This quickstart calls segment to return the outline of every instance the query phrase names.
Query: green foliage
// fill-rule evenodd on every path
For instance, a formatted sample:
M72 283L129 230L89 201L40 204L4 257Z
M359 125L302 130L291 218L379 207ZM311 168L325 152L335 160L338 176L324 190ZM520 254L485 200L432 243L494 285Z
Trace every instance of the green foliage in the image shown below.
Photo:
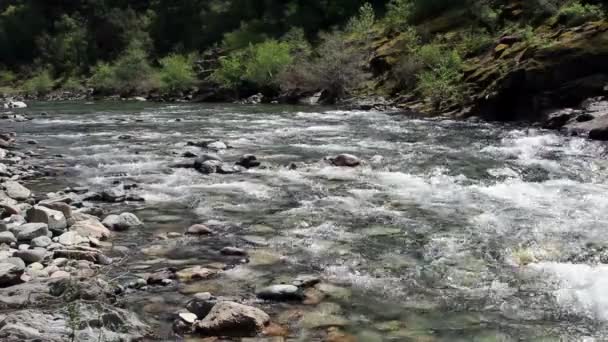
M387 12L385 18L385 22L388 27L392 29L404 29L408 27L411 14L412 14L413 5L412 0L391 0L387 6Z
M250 25L242 24L240 28L234 31L225 34L222 44L223 47L228 50L236 50L245 48L253 44L257 44L262 42L268 39L267 35L255 31L255 29Z
M600 6L589 4L582 4L578 1L574 1L565 5L559 9L557 16L558 22L562 23L568 26L577 26L589 21L601 20L605 16Z
M376 21L375 12L373 6L369 3L365 3L359 10L358 15L351 18L347 24L346 28L346 32L357 35L362 35L369 32L373 27Z
M313 48L306 38L304 30L301 28L296 27L291 29L283 36L281 40L289 45L291 54L295 58L304 58L309 56L313 53Z
M424 96L430 99L437 108L440 108L446 100L459 102L462 98L463 94L463 89L461 84L462 74L462 60L456 50L446 50L434 44L429 44L421 48L418 52L418 56L427 69L419 74L418 91Z
M86 65L88 60L87 51L86 30L82 23L67 15L63 15L54 25L56 33L52 36L45 34L37 40L41 51L42 62L48 64L53 65L58 74L69 73L77 73Z
M117 81L115 80L114 69L110 64L106 63L99 63L93 70L92 76L89 80L89 85L99 92L107 93L110 92L117 87Z
M460 36L460 40L455 47L461 56L475 56L480 54L486 51L492 47L495 43L495 39L484 29L473 29L463 32Z
M347 42L342 32L334 32L321 35L321 43L316 51L316 57L305 61L301 61L286 68L280 77L281 88L287 91L297 90L312 91L326 90L335 99L343 97L366 80L370 76L362 70L362 65L367 56L366 51Z
M24 92L29 95L43 96L51 92L55 84L54 83L49 71L46 70L33 77L29 79L24 83L23 88Z
M65 91L74 92L76 92L75 93L84 91L85 89L83 86L83 82L79 79L75 77L69 77L65 79L61 85L61 89Z
M286 42L281 42L274 40L269 40L256 45L253 45L246 49L234 52L220 60L220 67L211 75L212 79L228 88L235 88L243 82L248 82L260 87L274 86L276 83L276 77L283 69L294 60L290 53L292 47Z
M12 85L15 81L16 81L17 77L12 71L8 70L0 69L0 86L3 87Z
M193 56L187 56L174 54L161 59L159 62L161 66L160 73L160 79L162 83L162 88L168 92L173 93L186 90L192 87L197 79L193 67Z
M129 94L139 92L145 92L156 89L160 87L160 81L156 72L150 65L147 59L148 57L140 42L134 41L127 49L113 64L101 63L95 68L92 76L89 81L90 85L96 90L105 93L115 91L124 94Z
M222 57L219 62L219 66L213 73L210 78L214 81L227 88L235 88L239 86L243 80L243 72L246 61L245 53L242 51L236 51L227 56Z
M274 40L270 40L263 43L253 46L249 50L249 57L245 67L245 79L259 86L269 86L273 84L277 75L288 65L292 62L293 59L290 54L291 47L285 42L279 42Z

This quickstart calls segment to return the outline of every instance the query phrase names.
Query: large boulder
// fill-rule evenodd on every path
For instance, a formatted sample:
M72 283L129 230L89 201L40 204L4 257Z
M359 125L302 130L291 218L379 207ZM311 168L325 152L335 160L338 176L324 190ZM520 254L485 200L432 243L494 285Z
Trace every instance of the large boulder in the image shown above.
M29 241L38 237L42 236L46 236L49 234L48 225L44 223L28 223L23 225L15 227L11 230L19 241Z
M201 173L204 174L212 174L217 172L219 167L220 167L224 164L220 161L214 160L208 160L201 163L195 163L195 169Z
M31 223L45 223L51 231L64 231L67 227L67 220L63 212L55 210L42 206L37 205L26 211L26 220Z
M117 202L121 202L125 201L126 197L126 192L125 192L123 187L116 187L108 189L107 189L101 192L101 199L104 201L113 203Z
M196 333L205 336L218 336L241 337L254 337L259 334L270 321L270 316L263 311L254 307L248 306L233 302L224 301L216 304L213 307L203 320L195 322L194 326Z
M0 287L6 287L11 286L17 284L21 282L20 278L24 271L24 267L20 267L12 263L2 262L0 265Z
M15 181L8 181L3 184L6 194L11 198L15 200L19 200L20 201L28 199L31 195L31 191L17 182Z
M142 226L142 223L137 216L131 213L123 213L119 215L110 215L105 218L102 222L103 225L108 228L117 231L123 231L127 230L131 228Z
M34 248L36 249L18 250L12 255L15 257L22 259L26 264L30 264L38 262L42 262L46 255L47 250L40 248Z
M38 205L54 210L62 212L64 216L68 222L71 220L73 215L72 208L68 203L71 203L72 199L71 197L65 196L65 198L59 198L55 201L41 201ZM71 201L69 202L63 202L65 201Z

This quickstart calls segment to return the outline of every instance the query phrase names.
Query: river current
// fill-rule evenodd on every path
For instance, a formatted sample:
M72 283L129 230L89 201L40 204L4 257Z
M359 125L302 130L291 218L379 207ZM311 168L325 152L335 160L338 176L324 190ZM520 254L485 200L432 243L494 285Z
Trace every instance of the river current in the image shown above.
M288 326L294 341L314 341L326 322L333 322L362 341L599 341L608 340L608 164L605 144L530 127L444 119L421 119L396 114L303 107L127 103L35 103L29 110L35 118L32 122L10 124L23 140L35 139L39 144L30 146L39 162L57 170L57 174L29 185L41 193L79 184L98 191L118 182L139 184L135 192L146 202L114 205L110 210L134 212L145 222L145 228L117 233L113 243L129 248L128 259L114 273L127 278L169 265L182 267L220 261L217 251L224 246L238 246L250 250L250 260L225 271L217 278L133 295L126 304L171 339L169 318L195 292L209 291L217 295L252 297L257 287L289 281L299 274L312 274L322 277L326 299L314 305L265 304L273 320ZM218 139L233 147L219 153L225 161L235 162L243 154L255 154L267 167L232 175L203 175L192 169L171 168L187 150L197 154L207 152L186 142ZM193 223L207 223L220 231L214 238L167 241L159 241L154 236L165 232L182 232ZM352 153L366 162L358 168L332 167L322 158L341 153Z

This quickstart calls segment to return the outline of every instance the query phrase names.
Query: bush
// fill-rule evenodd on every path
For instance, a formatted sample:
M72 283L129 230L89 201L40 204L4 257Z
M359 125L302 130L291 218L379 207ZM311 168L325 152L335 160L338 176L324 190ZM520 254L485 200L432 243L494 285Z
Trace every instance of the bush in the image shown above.
M419 53L419 57L427 69L418 75L418 90L424 96L429 98L438 110L446 101L458 102L462 100L463 94L463 88L461 84L462 74L462 61L456 50L446 51L434 45L429 45L420 49Z
M44 71L39 74L31 78L24 83L23 88L24 92L29 95L43 96L51 92L53 88L54 84L53 80L48 71Z
M243 79L243 71L245 63L245 54L241 51L237 51L219 59L219 67L214 71L210 77L212 80L227 88L233 89L238 87L241 83Z
M400 30L408 27L410 18L412 11L413 5L411 0L391 0L387 6L387 12L384 20L387 26L392 29Z
M362 35L369 32L373 27L375 23L375 12L373 6L369 3L365 3L360 7L358 15L350 19L346 27L346 32L357 35Z
M113 67L109 64L105 63L99 63L93 70L92 76L89 80L89 85L99 92L107 93L117 88L117 82L115 78L114 71Z
M0 69L0 86L9 86L13 84L16 80L17 78L16 76L12 71L8 70L4 70Z
M211 78L225 87L230 88L236 88L244 82L250 83L258 87L264 87L275 86L277 77L285 67L294 60L290 53L291 48L288 43L274 40L270 40L263 43L251 46L248 49L236 51L225 57L220 60L220 67L212 74Z
M223 47L228 50L237 50L246 48L251 45L261 43L265 41L268 38L265 34L256 32L255 28L250 25L242 24L240 28L234 31L224 34L224 38L222 44Z
M62 83L61 88L62 90L71 92L75 92L75 93L84 91L85 89L82 84L81 80L78 79L74 77L69 77Z
M415 88L418 82L418 76L424 69L424 65L417 56L411 55L407 55L398 62L395 66L393 70L393 75L398 82L397 86L399 90L411 90Z
M163 90L173 93L187 90L193 86L196 80L195 73L193 69L193 57L191 56L178 55L174 54L161 59L159 62L161 66L160 75Z
M283 36L281 40L289 45L291 54L295 58L307 58L312 54L313 50L311 45L306 38L304 30L296 27L291 29Z
M321 35L321 43L315 52L318 57L292 65L283 72L280 78L281 88L287 91L311 91L326 90L333 99L340 98L359 85L370 76L361 69L366 57L365 50L347 43L340 31Z
M457 44L456 48L461 56L475 56L485 52L492 47L495 43L495 39L489 34L485 30L481 29L477 30L472 29L462 33L460 42Z
M89 81L91 86L96 90L104 93L113 92L118 92L122 94L130 94L140 92L146 92L156 89L160 87L160 81L156 72L150 65L147 60L147 53L139 42L134 41L120 57L112 64L101 63L96 66L92 76Z
M577 26L589 21L594 21L602 19L604 16L604 14L599 6L595 5L587 4L582 4L578 1L574 1L560 8L557 16L558 22L562 23L568 26Z
M249 49L247 62L245 69L245 79L250 82L259 86L270 86L274 84L276 77L285 67L291 63L293 59L290 54L290 47L288 43L272 40L253 46Z

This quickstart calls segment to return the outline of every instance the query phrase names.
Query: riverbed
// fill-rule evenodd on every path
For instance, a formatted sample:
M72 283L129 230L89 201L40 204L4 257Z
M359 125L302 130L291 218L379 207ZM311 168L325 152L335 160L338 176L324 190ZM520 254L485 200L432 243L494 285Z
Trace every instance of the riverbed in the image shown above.
M33 160L56 171L53 175L28 184L39 194L78 185L101 191L118 183L138 185L135 193L146 201L111 205L109 211L133 211L145 224L144 228L116 233L113 244L128 247L127 261L112 271L118 279L129 280L162 267L173 266L178 268L226 261L216 252L227 245L248 249L249 260L236 260L216 278L130 294L126 305L168 339L177 338L170 331L172 317L194 293L207 291L220 296L254 297L255 290L267 285L288 282L300 274L312 274L323 279L323 300L315 304L262 303L274 321L287 327L294 340L306 341L324 337L323 321L334 320L343 331L365 341L509 341L606 340L608 313L608 233L608 177L605 144L527 126L408 117L400 114L308 107L127 103L36 103L28 110L34 121L6 124L23 140L37 140L30 149L40 155ZM264 166L233 175L203 175L193 169L174 168L186 151L199 155L207 151L186 142L218 139L232 147L218 152L225 161L235 162L244 154L254 154ZM158 240L158 234L181 232L194 223L206 223L219 233L209 238ZM357 168L334 167L322 159L341 153L355 154L365 162Z

